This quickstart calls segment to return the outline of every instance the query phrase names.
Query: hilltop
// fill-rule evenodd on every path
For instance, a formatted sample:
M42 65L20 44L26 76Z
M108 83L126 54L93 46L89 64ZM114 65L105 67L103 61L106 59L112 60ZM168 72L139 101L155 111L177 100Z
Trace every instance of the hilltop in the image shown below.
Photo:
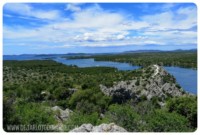
M158 98L160 102L164 102L166 98L171 97L177 97L181 96L185 94L185 92L176 81L174 77L167 72L163 67L156 65L152 65L147 67L139 70L142 72L142 76L140 76L136 77L131 80L130 80L115 82L113 86L109 87L107 87L101 84L100 87L101 90L105 95L114 97L120 102L122 102L133 97L134 97L135 100L138 100L142 98L146 98L146 99L150 100L153 98ZM123 101L119 101L120 99Z

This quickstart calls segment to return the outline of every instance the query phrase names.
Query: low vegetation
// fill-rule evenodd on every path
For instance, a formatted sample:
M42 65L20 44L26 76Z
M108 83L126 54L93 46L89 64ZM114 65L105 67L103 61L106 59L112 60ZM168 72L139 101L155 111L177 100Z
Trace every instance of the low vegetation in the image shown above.
M55 125L60 123L55 118L53 112L48 109L54 106L59 106L62 108L70 108L73 112L67 121L63 122L66 132L85 123L90 123L94 125L98 125L102 123L108 123L113 122L131 132L133 131L162 132L168 131L173 132L194 131L197 127L197 96L188 96L177 98L168 98L166 106L162 107L157 104L156 99L149 101L144 97L136 102L132 102L134 97L122 103L113 102L112 98L103 94L98 86L101 84L108 86L112 86L114 82L125 80L131 80L131 79L143 76L144 78L148 76L150 71L146 71L145 76L141 69L133 71L119 71L114 68L102 67L80 68L73 66L68 66L48 60L41 61L37 60L30 61L4 61L3 66L3 126L4 130L9 131L8 126L11 125L29 125L33 124L35 125L40 124ZM141 85L138 82L137 85Z

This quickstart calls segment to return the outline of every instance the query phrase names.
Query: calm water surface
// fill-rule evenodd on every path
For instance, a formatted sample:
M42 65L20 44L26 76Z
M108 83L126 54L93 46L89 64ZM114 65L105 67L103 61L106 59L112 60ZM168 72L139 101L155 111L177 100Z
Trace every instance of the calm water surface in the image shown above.
M79 67L97 67L101 66L102 68L102 66L107 67L114 67L118 69L119 70L134 70L140 68L139 66L133 66L129 64L125 63L116 62L104 61L94 61L94 59L93 58L89 59L68 59L57 57L59 58L52 59L55 61L68 65L75 65Z
M196 94L197 94L197 70L190 69L177 67L164 67L167 71L175 77L177 82L183 87L183 89L191 93Z

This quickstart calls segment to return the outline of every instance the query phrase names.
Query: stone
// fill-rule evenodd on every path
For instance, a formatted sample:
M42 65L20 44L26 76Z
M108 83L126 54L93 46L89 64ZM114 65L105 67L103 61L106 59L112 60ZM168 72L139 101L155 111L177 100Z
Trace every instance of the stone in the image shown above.
M91 124L84 124L79 127L76 128L70 131L71 132L128 132L123 128L122 127L115 125L117 124L111 123L109 124L102 124L98 126L94 126Z
M58 120L65 121L69 118L70 114L74 111L71 111L71 110L67 108L64 110L62 110L59 106L55 106L50 109L53 110L55 113L55 118Z
M93 127L93 125L91 124L85 124L81 125L81 126L70 131L71 132L91 132Z

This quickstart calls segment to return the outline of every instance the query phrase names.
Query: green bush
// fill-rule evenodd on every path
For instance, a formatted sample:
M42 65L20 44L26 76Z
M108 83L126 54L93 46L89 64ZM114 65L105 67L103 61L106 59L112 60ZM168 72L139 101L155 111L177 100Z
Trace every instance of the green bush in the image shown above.
M172 75L168 74L163 77L163 82L166 83L175 83L175 79Z
M49 125L56 124L55 118L53 117L53 113L44 106L40 104L36 103L28 103L18 100L16 105L13 108L13 112L11 116L11 113L9 117L6 118L10 119L7 121L15 121L15 123L10 123L7 125L13 124L29 126L27 125L33 125L37 126L42 125ZM31 129L27 131L42 131L39 129ZM23 130L24 129L19 129L19 131ZM46 129L42 129L43 132ZM7 131L8 131L8 129L4 129ZM6 128L6 125L3 126ZM49 131L49 129L46 130Z
M63 108L68 108L69 107L68 100L58 100L60 101L57 101L56 100L55 105L60 106Z
M171 112L175 112L184 116L188 119L190 123L193 128L197 128L197 97L195 96L184 96L186 97L182 97L174 98L172 99L167 102L167 107L170 113Z
M89 87L88 84L84 84L80 87L84 90L87 89Z
M67 99L70 95L70 90L69 92L68 88L63 87L59 87L55 89L53 93L54 97L58 100L62 100Z
M110 106L109 107L108 113L107 111L104 118L102 121L108 123L109 123L113 122L129 131L138 131L139 129L139 125L140 117L133 109L133 108L128 105L122 105L114 104Z
M18 121L13 121L12 117L13 115L14 110L13 107L14 97L7 97L6 93L5 95L4 93L3 102L3 126L4 130L8 131L7 130L7 125L13 125L18 124Z
M68 131L77 127L81 126L82 124L86 124L91 123L89 124L95 125L97 124L99 120L98 117L98 113L94 112L96 113L88 114L86 114L74 112L69 118L66 122L64 122L65 129L63 130Z
M156 109L157 105L153 104L153 102L152 101L144 100L143 101L138 103L135 105L134 104L134 109L137 113L141 115L141 117L145 117L146 115L150 113L154 110Z
M170 113L166 111L159 109L161 110L156 110L148 115L147 114L146 121L146 131L157 132L182 132L191 131L191 129L189 127L188 120L184 117L176 113Z
M137 86L141 85L140 84L140 81L138 79L135 84Z
M110 102L110 97L105 96L101 91L93 89L89 89L85 90L79 90L72 95L69 101L69 104L72 109L76 109L75 108L79 111L85 113L100 112L98 113L105 111L105 110L108 106Z

